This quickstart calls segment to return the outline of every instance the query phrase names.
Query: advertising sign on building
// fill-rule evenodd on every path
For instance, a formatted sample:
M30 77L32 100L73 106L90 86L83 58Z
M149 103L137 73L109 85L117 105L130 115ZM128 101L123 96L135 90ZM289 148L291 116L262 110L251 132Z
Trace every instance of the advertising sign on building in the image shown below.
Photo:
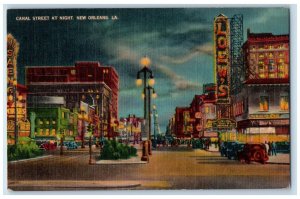
M229 20L225 15L221 14L219 16L215 18L214 23L214 43L215 65L215 69L217 89L217 103L220 104L230 104L230 98L229 94L230 84L230 29Z

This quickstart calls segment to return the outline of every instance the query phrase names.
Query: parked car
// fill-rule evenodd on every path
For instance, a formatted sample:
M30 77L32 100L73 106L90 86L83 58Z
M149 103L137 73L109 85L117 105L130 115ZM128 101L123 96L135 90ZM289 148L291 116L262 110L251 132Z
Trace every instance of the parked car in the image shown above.
M56 148L57 147L55 142L51 142L48 141L44 142L39 146L40 149L45 150L55 150Z
M251 163L249 162L253 161L259 162L263 164L269 159L267 152L266 154L266 149L264 144L258 143L246 143L243 148L243 150L238 153L238 160L243 161L241 160L245 160L246 163Z
M77 149L78 148L78 144L77 146L76 142L72 141L66 141L62 144L67 147L68 150Z
M203 149L203 144L200 139L196 139L198 140L193 140L192 144L192 148L197 149Z
M221 156L223 156L227 157L228 155L228 149L231 150L232 150L234 144L235 146L236 142L234 141L224 141L226 142L222 142L220 146L220 150Z
M228 159L238 159L238 153L240 153L244 148L245 143L236 142L235 144L228 145L227 150L227 155Z
M278 142L277 141L276 146L277 153L290 153L290 143L288 142Z

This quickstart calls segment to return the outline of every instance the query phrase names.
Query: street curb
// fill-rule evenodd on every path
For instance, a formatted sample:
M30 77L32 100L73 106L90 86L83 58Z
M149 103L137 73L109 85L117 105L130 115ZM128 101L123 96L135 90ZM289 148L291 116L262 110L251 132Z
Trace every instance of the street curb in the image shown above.
M18 160L12 161L8 161L8 164L22 162L30 161L34 160L41 159L53 156L54 155L47 155L45 156L41 156L33 158L25 159Z
M283 163L277 162L279 163L273 162L266 162L266 164L272 164L285 165L290 165L290 163Z
M91 165L122 165L127 164L125 165L132 164L145 164L149 163L146 161L132 162L114 162L110 161L106 162L99 162L99 161Z
M12 185L8 186L8 188L14 191L20 191L17 189L18 190L14 190L14 188L25 188L30 189L28 188L43 189L47 188L58 189L63 189L61 190L70 189L93 189L97 188L102 189L116 189L129 188L133 188L141 186L141 184L139 183L135 184L123 185L115 185L117 186L112 185L104 186L106 185L88 186L65 186L67 185L61 186L50 186L52 185L47 186L37 185L38 186L32 185Z

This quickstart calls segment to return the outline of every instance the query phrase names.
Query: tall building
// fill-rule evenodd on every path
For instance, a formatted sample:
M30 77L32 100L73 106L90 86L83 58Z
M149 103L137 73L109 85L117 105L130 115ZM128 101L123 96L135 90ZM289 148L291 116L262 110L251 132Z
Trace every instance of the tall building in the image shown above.
M247 31L247 41L244 43L243 48L245 64L246 72L246 80L253 79L273 79L276 83L275 79L289 79L289 35L274 35L271 33L261 33L259 34L250 32L250 28Z
M192 132L193 134L192 129L193 127L191 122L190 121L190 107L176 107L175 112L175 136L178 138L191 138Z
M195 95L190 105L190 109L191 113L190 113L193 123L192 121L193 127L193 137L195 138L199 137L200 138L216 138L218 137L218 133L213 129L212 123L215 121L216 117L216 85L214 84L206 84L202 87L204 87L203 94L201 95Z
M117 110L118 102L112 100L112 95L118 95L118 77L116 71L111 67L106 67L106 72L103 72L105 69L99 62L76 62L74 66L30 66L26 67L26 82L29 92L28 97L33 99L34 97L43 96L63 96L66 102L66 108L71 110L80 108L80 101L84 102L91 106L95 106L97 115L99 116L103 133L105 137L111 137L115 135L111 130L112 117L118 115ZM114 78L109 78L105 83L105 75L116 77ZM34 107L34 103L29 105ZM112 85L111 89L108 84ZM117 97L113 98L117 100Z
M269 141L288 141L290 132L289 111L289 97L290 93L289 76L289 35L274 35L270 33L264 33L260 34L252 33L248 30L248 37L243 46L243 52L245 60L246 75L242 90L239 94L234 97L233 102L233 110L237 124L237 131L239 134L239 139L246 141L256 141L260 142Z

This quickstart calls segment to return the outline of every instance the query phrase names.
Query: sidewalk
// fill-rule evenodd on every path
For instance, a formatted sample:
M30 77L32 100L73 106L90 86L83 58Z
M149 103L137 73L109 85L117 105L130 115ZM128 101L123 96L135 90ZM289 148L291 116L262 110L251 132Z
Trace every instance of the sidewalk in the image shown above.
M290 154L280 153L275 156L269 156L269 161L268 159L267 164L288 164L289 166L290 162Z
M205 151L212 152L219 152L219 148L217 146L217 148L214 146L210 146L208 150Z

